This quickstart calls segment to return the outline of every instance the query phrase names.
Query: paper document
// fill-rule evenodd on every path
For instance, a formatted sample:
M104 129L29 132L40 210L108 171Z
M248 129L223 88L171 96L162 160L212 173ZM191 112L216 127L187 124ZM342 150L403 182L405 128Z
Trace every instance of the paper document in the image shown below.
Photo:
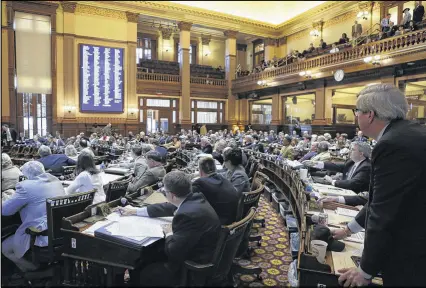
M164 235L162 228L160 224L154 223L148 223L151 221L135 221L130 217L121 217L118 222L118 228L115 235L127 237L163 237ZM140 217L138 218L146 220L148 218Z
M335 187L331 185L326 185L317 183L313 183L315 184L312 184L313 189L321 193L322 194L333 196L351 196L356 195L356 193L350 190L348 190L340 188Z
M144 202L144 204L149 204L149 205L153 204L162 203L168 202L167 198L161 193L159 192L153 192Z
M344 240L349 241L350 241L358 243L364 243L365 236L365 232L359 232L355 234L353 234L349 237L348 237Z
M339 207L337 207L336 212L336 213L340 215L352 217L356 217L356 215L357 215L359 211L357 211L345 208Z
M109 220L105 220L103 221L99 221L94 224L87 229L83 231L82 232L82 233L94 236L94 231L102 227L111 223L113 222Z

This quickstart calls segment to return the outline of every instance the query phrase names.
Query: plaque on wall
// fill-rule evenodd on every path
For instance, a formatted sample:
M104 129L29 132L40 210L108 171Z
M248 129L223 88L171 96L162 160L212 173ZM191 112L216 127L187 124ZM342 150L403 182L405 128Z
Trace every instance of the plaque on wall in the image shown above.
M80 105L80 112L111 113L123 113L124 105L124 49L90 45L86 44L80 44L79 49L79 83Z

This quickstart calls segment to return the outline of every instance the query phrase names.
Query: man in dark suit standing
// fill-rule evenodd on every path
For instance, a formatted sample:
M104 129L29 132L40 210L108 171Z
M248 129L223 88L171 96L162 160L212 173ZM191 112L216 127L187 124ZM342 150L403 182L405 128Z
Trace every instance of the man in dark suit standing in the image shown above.
M338 239L359 231L364 228L366 233L362 258L359 267L355 268L339 270L342 274L338 281L346 287L367 285L378 272L382 272L384 285L405 287L420 286L426 286L426 275L425 271L426 253L424 246L426 242L426 229L424 229L424 211L426 207L426 189L424 183L426 176L426 167L422 159L426 159L426 128L418 124L405 120L408 106L405 96L394 86L386 84L377 84L365 88L358 96L356 114L360 128L367 135L377 141L371 157L372 172L368 202L356 217L345 229L335 231L334 236Z
M322 162L310 161L308 160L302 163L313 168L324 169L342 173L343 175L341 180L335 180L329 176L325 176L325 180L336 187L351 190L357 193L359 192L368 191L370 182L371 165L369 159L371 152L370 146L366 143L362 142L353 142L351 152L350 159L344 163Z
M242 209L240 212L239 204L243 196L242 192L238 192L234 187L231 182L221 175L216 172L216 165L214 159L207 157L205 157L199 160L199 169L200 177L193 182L192 187L194 193L198 192L203 194L215 211L219 217L221 225L229 225L240 220Z
M416 6L413 11L413 20L414 24L415 24L422 21L425 12L424 11L424 6L420 4L420 1L416 1Z
M220 223L219 218L212 207L201 193L192 193L192 186L188 176L183 171L172 171L165 176L163 180L166 197L169 203L156 204L141 208L135 208L127 206L119 209L123 215L135 215L147 217L166 217L174 215L171 229L165 227L165 244L164 251L167 257L167 263L159 262L151 264L144 268L141 273L141 285L146 286L178 286L180 277L180 270L185 260L191 260L197 263L204 264L211 261L217 244L218 237L220 230Z

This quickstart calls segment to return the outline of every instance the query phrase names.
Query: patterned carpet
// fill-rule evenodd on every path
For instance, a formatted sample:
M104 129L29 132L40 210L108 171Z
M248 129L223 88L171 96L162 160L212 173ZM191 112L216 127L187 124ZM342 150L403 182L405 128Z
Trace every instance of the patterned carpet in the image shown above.
M282 217L273 208L270 203L265 200L262 195L259 204L258 213L256 217L261 217L265 219L265 228L261 228L260 224L255 224L254 227L259 227L259 233L262 237L261 247L255 247L254 253L250 260L239 260L239 264L242 266L249 266L254 265L262 268L263 271L261 275L264 280L260 281L253 275L240 275L240 279L243 283L242 284L247 287L274 286L289 286L287 279L287 275L289 266L292 261L292 257L290 251L288 236ZM257 243L251 243L251 245L257 245Z

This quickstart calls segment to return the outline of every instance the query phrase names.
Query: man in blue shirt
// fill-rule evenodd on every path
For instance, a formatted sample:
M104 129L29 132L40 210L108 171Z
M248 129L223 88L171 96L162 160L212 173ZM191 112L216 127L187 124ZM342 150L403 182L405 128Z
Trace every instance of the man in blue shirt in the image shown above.
M69 166L76 165L76 161L73 160L69 158L64 154L51 154L51 149L47 146L43 145L39 148L38 152L41 158L37 160L42 163L46 171L47 170L51 170L53 175L54 174L60 174L62 171L62 167L65 166Z

